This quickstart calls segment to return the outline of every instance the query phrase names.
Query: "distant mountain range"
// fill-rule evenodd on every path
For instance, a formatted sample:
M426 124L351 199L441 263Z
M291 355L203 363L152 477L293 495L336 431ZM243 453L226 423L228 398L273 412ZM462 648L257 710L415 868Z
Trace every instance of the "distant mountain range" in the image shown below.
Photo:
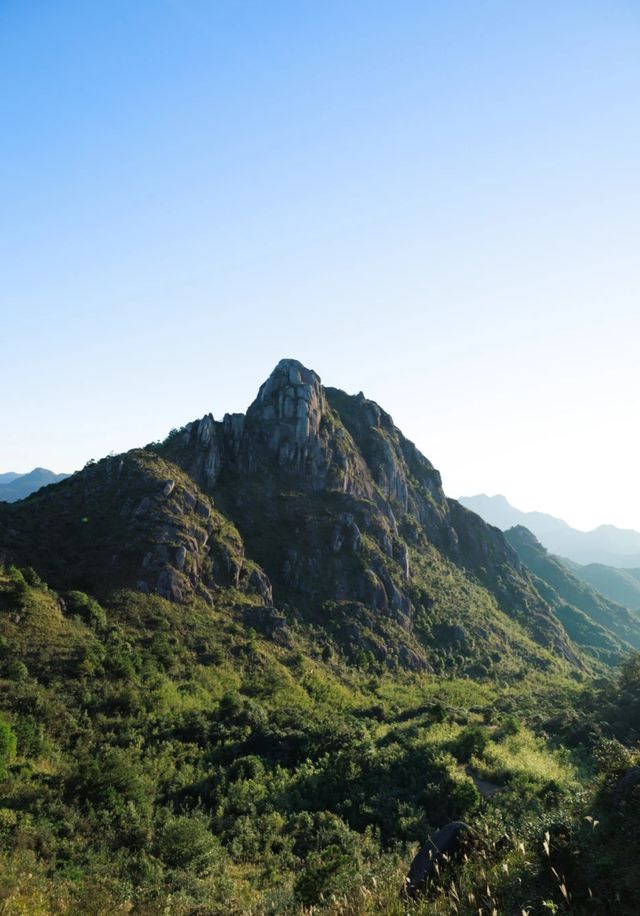
M601 564L627 570L640 566L640 532L628 529L621 529L611 525L602 525L591 531L585 532L570 527L565 521L548 514L537 512L524 512L512 506L503 495L491 496L481 494L471 497L461 497L459 502L479 515L487 522L505 531L518 525L529 529L550 552L580 564ZM600 589L600 584L592 583Z
M64 473L57 474L45 468L37 467L30 472L22 475L14 472L7 472L0 475L0 502L15 502L25 498L34 492L47 485L60 482L71 475Z
M630 608L640 609L640 568L632 568L628 569L616 568L596 563L581 566L564 559L565 565L569 565L575 576L581 579L596 589L606 598Z
M626 648L640 651L640 614L629 609L627 602L615 602L584 580L579 574L584 567L574 568L548 552L530 530L517 525L506 532L505 537L534 577L534 583L538 591L551 606L572 639L590 650L597 657L610 663ZM620 572L611 568L611 573ZM636 601L631 606L638 606Z

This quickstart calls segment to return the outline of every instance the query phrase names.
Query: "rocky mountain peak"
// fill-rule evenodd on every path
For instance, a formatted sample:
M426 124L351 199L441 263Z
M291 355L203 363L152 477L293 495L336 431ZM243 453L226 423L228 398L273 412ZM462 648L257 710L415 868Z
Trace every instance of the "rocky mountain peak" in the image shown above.
M249 434L265 443L271 453L276 455L279 466L292 466L300 471L310 470L312 476L316 474L320 465L324 464L320 434L322 420L327 411L327 402L320 378L316 373L294 359L282 359L260 389L257 398L249 408L246 417L246 427Z
M282 359L260 389L256 399L247 412L247 417L268 425L271 432L277 429L276 438L280 441L286 428L288 434L285 438L292 438L297 446L302 447L312 438L318 434L322 415L326 408L326 403L320 377L312 370L306 368L298 361L291 359Z

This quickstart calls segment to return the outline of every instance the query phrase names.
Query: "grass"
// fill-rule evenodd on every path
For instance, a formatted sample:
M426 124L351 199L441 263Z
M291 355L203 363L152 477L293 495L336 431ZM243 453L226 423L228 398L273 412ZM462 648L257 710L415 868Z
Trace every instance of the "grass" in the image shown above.
M565 750L553 750L542 738L535 736L528 728L523 728L516 734L507 736L499 741L490 741L485 748L481 757L474 757L471 762L472 767L482 778L501 783L507 783L515 776L523 776L532 781L542 783L555 782L569 792L579 787L579 770Z

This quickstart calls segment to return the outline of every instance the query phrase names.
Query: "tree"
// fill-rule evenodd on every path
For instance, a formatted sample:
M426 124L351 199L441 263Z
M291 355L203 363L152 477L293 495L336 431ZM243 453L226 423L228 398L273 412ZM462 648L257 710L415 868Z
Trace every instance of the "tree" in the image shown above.
M14 760L16 751L16 737L10 725L0 720L0 778L6 778L7 772L6 767Z

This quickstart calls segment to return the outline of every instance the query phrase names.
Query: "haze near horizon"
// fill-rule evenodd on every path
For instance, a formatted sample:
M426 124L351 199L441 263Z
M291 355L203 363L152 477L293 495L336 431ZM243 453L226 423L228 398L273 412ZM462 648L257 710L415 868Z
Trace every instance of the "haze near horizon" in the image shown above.
M69 472L92 458L142 445L203 414L245 410L279 359L293 356L318 372L325 383L378 401L441 472L449 494L502 493L518 508L551 513L584 530L606 523L640 530L635 424L640 320L636 242L640 228L639 179L640 10L632 3L403 3L304 7L289 3L116 2L105 6L63 2L51 8L8 2L0 12L0 105L5 129L0 154L0 186L7 218L0 223L3 421L0 471L26 472L37 465Z

